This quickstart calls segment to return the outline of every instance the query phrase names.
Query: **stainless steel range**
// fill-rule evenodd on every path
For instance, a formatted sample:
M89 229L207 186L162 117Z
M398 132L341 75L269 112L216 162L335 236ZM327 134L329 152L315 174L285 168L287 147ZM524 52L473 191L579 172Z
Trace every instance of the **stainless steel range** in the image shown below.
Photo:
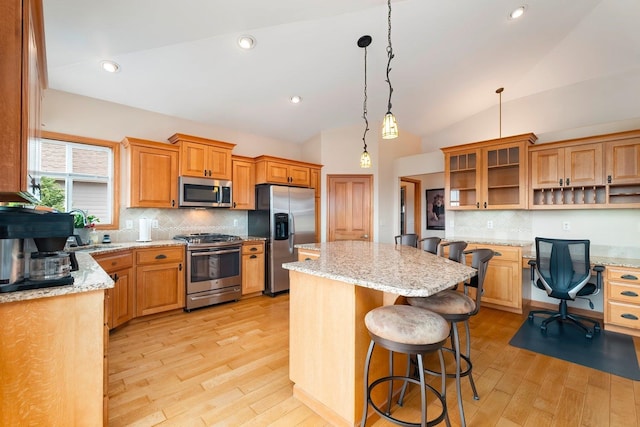
M213 233L197 233L193 234L179 235L174 236L174 240L181 240L187 242L187 270L185 311L191 311L192 309L240 299L242 278L241 255L242 239L237 236Z

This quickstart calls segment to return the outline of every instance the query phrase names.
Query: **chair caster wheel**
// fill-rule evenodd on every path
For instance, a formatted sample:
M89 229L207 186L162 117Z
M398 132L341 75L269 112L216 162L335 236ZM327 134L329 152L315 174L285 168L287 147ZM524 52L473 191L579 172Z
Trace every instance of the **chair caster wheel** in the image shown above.
M547 330L547 326L545 325L541 325L540 328L543 334L546 334Z
M533 314L529 314L528 316L528 320L531 321L535 318L534 317Z
M592 339L593 338L593 334L589 332L590 333L588 333L584 336L588 339Z
M600 333L601 331L601 327L598 325L597 324L594 328L594 332L596 333Z

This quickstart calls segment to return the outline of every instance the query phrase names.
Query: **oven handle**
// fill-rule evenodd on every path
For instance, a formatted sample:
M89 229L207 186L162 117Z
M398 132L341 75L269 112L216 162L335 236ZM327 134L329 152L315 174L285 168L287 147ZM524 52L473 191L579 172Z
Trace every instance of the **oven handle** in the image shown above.
M219 250L211 249L212 250L201 251L195 252L197 251L191 251L191 256L193 257L202 256L206 256L222 254L235 253L239 253L240 249Z
M237 292L241 289L238 287L234 287L234 288L221 291L213 293L209 293L208 295L198 296L189 296L189 297L192 301L196 301L198 300L211 298L213 296L217 296L226 294L231 293Z

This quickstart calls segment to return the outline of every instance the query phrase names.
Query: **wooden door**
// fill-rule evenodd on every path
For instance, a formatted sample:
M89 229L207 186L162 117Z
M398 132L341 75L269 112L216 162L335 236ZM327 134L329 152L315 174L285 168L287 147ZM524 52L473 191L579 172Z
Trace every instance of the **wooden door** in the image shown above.
M180 169L180 174L184 176L204 177L208 175L208 147L206 145L189 142L182 142L180 157L181 162Z
M565 179L564 186L571 187L586 185L599 185L603 184L603 157L602 144L598 143L565 147Z
M208 147L208 176L212 178L224 180L230 180L232 177L232 169L231 150L225 148L213 147Z
M606 146L606 167L607 183L612 184L619 184L630 183L635 184L640 181L640 138L633 138L619 141L608 142Z
M359 240L372 241L372 198L373 179L372 175L328 175L327 179L328 185L327 189L328 205L328 241L349 240Z
M133 275L133 268L129 268L113 272L116 277L115 284L111 294L111 308L112 314L110 327L114 328L122 324L127 322L135 317L135 293Z
M136 278L136 286L137 290L136 301L136 316L142 316L174 309L183 308L185 304L185 275L181 264L168 264L146 265L137 267Z
M541 150L531 152L530 164L531 170L531 185L533 189L550 188L556 188L561 186L560 181L564 182L564 166L563 155L564 153L562 148L557 148L553 149Z
M233 208L238 209L251 210L255 209L255 167L252 161L246 161L237 159L233 159L233 175L232 173L233 179Z
M132 145L131 154L131 194L130 207L145 207L166 208L177 207L178 152L174 149L154 148Z
M447 208L453 210L474 210L480 208L481 194L481 155L480 150L474 149L466 151L449 153L445 152L445 187Z

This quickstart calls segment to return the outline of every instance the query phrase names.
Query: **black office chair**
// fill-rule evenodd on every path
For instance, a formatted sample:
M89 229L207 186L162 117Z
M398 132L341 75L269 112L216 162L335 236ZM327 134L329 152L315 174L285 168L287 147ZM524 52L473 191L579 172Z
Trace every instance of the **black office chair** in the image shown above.
M589 305L593 310L594 306L588 297L598 294L602 286L602 273L605 267L598 265L594 266L592 270L596 272L596 284L590 283L591 275L590 259L589 254L590 240L582 240L554 239L535 237L536 251L536 260L531 260L527 263L531 266L531 279L533 284L540 289L545 290L550 297L560 299L558 311L540 310L534 310L529 312L528 318L531 322L536 314L545 314L550 316L541 323L541 329L544 334L549 323L556 321L573 323L582 329L586 334L586 338L592 338L594 332L600 332L600 325L598 321L583 316L568 313L567 301L582 298L589 300ZM583 322L590 322L593 326L593 330L586 326Z
M404 234L395 236L395 244L398 245L405 245L414 247L418 248L418 235L416 234L410 233L412 234Z
M424 251L429 252L433 254L437 254L439 243L440 245L441 239L442 238L436 237L425 237L427 238L420 239L418 242L418 247L421 247Z

